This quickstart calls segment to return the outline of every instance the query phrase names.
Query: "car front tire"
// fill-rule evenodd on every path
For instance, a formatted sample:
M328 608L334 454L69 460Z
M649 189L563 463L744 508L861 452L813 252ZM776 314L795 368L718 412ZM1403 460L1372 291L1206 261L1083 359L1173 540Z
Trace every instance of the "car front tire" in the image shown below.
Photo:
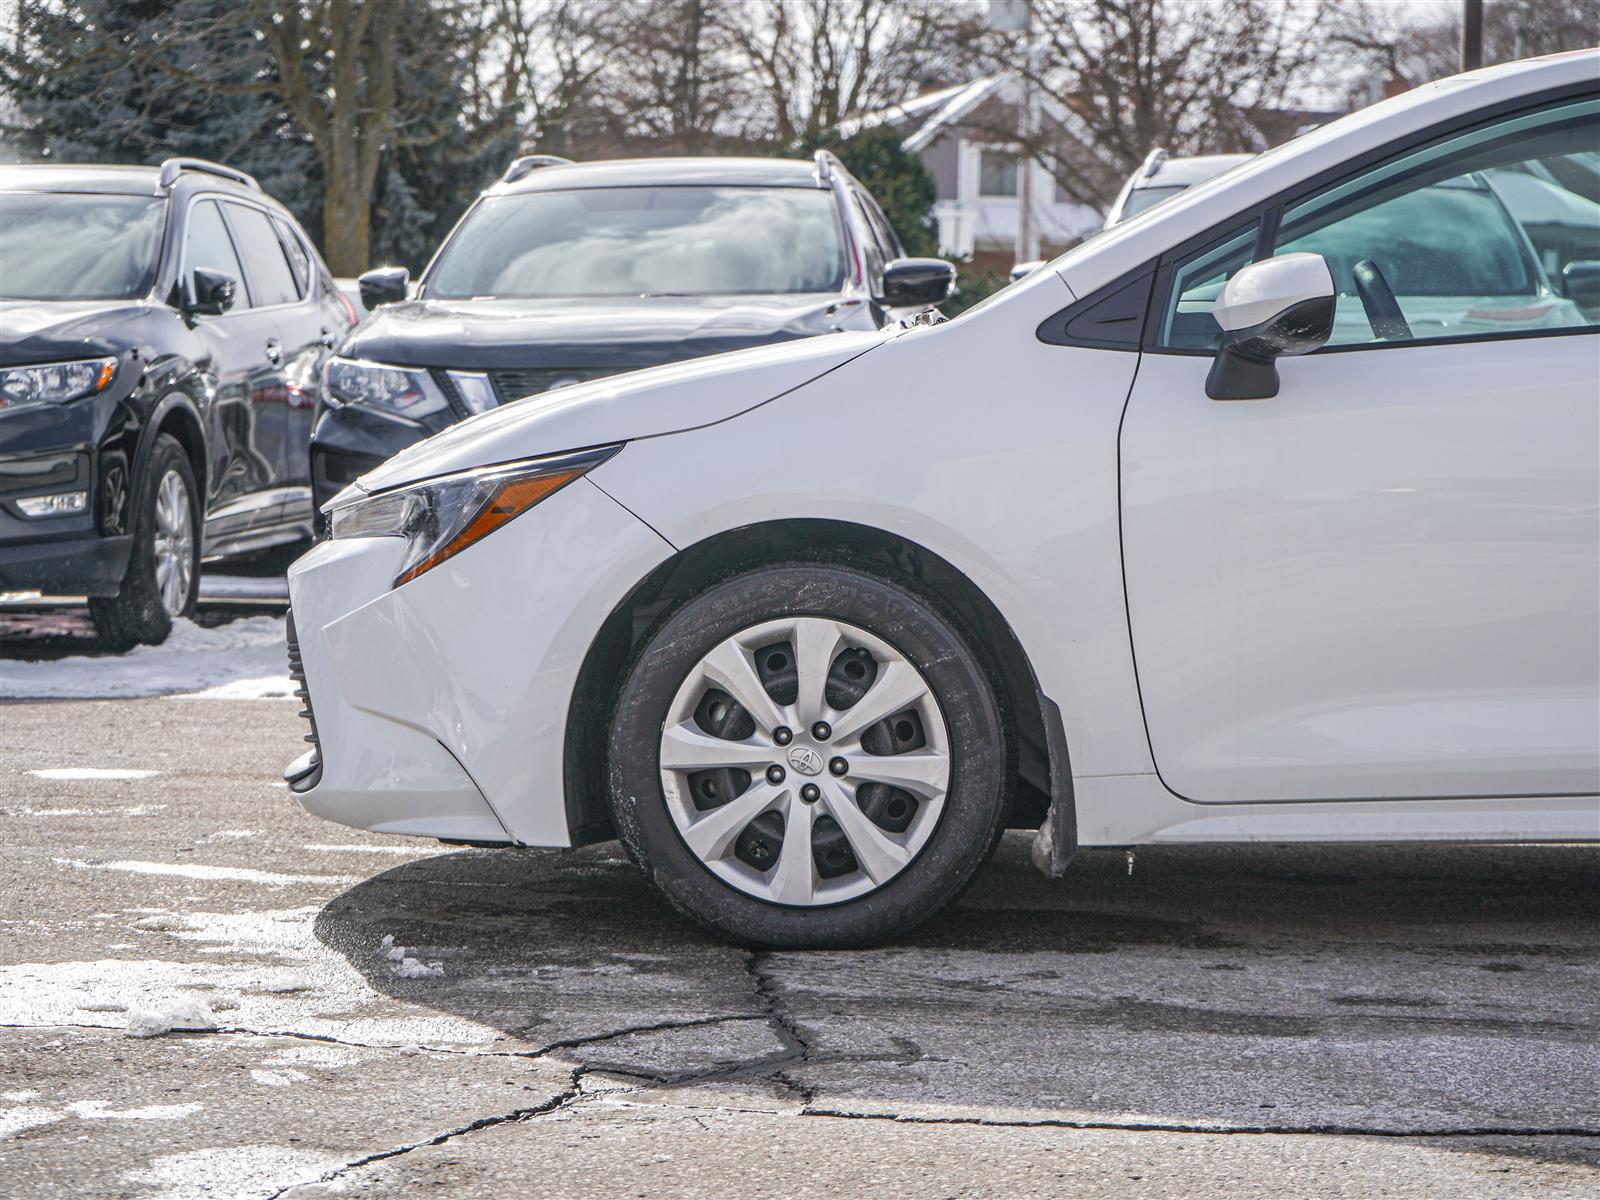
M122 651L140 643L157 644L168 638L174 619L191 614L197 597L200 566L201 512L193 470L181 445L167 433L157 437L133 500L133 545L127 572L116 597L90 600L91 613L102 643L110 650Z
M721 582L663 617L642 641L616 704L608 733L613 819L623 843L650 881L681 914L739 943L776 948L850 947L893 939L953 902L997 844L1008 803L1014 755L1001 706L980 657L934 601L903 584L851 566L791 563L759 568Z

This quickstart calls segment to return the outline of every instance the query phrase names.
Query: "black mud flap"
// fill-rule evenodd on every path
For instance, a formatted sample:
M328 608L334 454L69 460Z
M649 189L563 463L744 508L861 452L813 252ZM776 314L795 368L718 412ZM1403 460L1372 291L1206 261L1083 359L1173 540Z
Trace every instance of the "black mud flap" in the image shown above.
M1031 857L1035 866L1049 878L1061 878L1077 849L1076 815L1071 772L1064 729L1058 706L1041 692L1038 699L1045 728L1051 780L1051 803L1044 821L1037 833L1031 848Z

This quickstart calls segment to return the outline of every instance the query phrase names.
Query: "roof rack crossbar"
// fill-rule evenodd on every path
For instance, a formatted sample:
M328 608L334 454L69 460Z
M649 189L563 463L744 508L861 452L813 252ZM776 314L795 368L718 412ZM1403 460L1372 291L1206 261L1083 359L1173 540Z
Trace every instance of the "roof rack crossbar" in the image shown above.
M560 156L544 154L520 156L512 162L502 177L501 182L513 182L526 176L535 170L546 167L564 165L572 165L572 160Z
M259 191L261 186L254 177L242 171L204 159L187 157L175 157L164 160L160 165L159 186L164 189L169 189L184 171L197 171L228 179Z

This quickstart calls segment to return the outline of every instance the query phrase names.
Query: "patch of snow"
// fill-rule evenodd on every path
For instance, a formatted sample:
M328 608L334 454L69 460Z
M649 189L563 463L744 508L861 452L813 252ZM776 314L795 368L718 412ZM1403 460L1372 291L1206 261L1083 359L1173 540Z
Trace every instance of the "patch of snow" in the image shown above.
M358 882L358 878L351 876L298 875L268 872L250 868L235 868L194 864L177 864L122 860L103 863L57 858L55 864L80 869L111 870L158 876L175 876L195 879L236 881L275 886L298 884L344 885Z
M251 1079L258 1084L265 1086L280 1087L290 1086L295 1083L308 1081L310 1077L304 1073L297 1070L272 1071L261 1069L251 1069L250 1074Z
M150 1008L135 1007L129 1011L125 1031L129 1037L144 1038L159 1036L175 1031L194 1032L208 1032L217 1029L217 1021L209 1006L203 1001L193 997L182 997L162 1005Z
M0 681L0 699L72 698L76 699L113 698L211 692L232 685L264 694L267 680L282 681L284 697L289 693L283 619L263 616L242 619L207 630L187 620L177 620L167 640L159 646L140 646L120 655L73 656L51 661L10 663Z
M56 781L97 781L142 780L160 774L156 770L84 767L66 767L33 770L28 773L43 780Z
M0 1093L0 1098L12 1103L24 1104L40 1098L40 1093L35 1090L23 1090Z
M155 1158L148 1166L124 1174L126 1182L162 1188L153 1195L153 1200L238 1200L276 1194L294 1185L313 1183L345 1165L341 1159L313 1151L273 1145L252 1145L236 1147L195 1150Z
M195 1102L171 1105L156 1105L124 1110L112 1110L108 1101L92 1100L69 1103L65 1107L68 1112L82 1120L178 1120L202 1111L204 1106Z
M109 1000L91 1000L78 1006L80 1011L99 1013L106 1013L127 1012L128 1005L119 1001Z
M445 972L442 962L424 963L414 957L404 956L392 969L393 974L400 978L412 979L444 976Z
M195 692L181 694L173 698L183 700L271 700L294 699L293 692L296 686L289 676L268 675L257 677L233 680Z
M53 1123L63 1119L64 1114L52 1109L33 1106L25 1106L8 1109L0 1109L0 1139L7 1138L30 1129Z
M95 810L66 808L48 809L23 808L6 810L8 815L19 816L53 817L97 815Z

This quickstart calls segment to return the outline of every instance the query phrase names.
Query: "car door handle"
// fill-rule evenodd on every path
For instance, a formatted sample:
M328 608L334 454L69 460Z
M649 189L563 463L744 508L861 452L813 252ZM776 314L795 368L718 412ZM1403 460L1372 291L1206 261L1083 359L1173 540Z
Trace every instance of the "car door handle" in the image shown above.
M265 356L270 363L277 364L282 360L283 353L279 339L271 338L265 343Z
M331 349L335 347L337 339L334 334L329 330L325 328L321 330L319 342L323 347Z

